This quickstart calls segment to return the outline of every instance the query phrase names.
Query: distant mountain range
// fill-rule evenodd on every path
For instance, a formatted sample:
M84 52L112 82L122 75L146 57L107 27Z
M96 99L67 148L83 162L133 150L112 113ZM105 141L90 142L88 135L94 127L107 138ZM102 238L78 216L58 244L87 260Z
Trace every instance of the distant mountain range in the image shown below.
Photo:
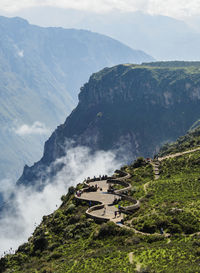
M123 42L132 47L141 49L153 56L158 60L200 60L199 47L200 41L199 18L193 18L195 22L189 16L188 21L197 27L192 27L184 22L167 16L157 15L151 15L140 12L123 12L117 11L108 12L103 14L99 13L95 13L70 9L64 9L52 7L36 7L38 8L25 9L17 13L24 18L28 18L31 22L46 26L54 25L66 27L82 28L104 34Z
M76 104L78 91L81 86L88 78L90 74L104 67L129 62L140 63L144 61L151 61L152 57L141 51L134 50L117 41L103 35L82 30L67 29L59 28L46 28L30 25L27 21L20 18L12 18L0 17L0 124L1 128L0 139L0 179L7 177L16 177L20 174L25 163L31 164L42 156L42 148L45 140L51 132L59 124L63 122L65 118L71 111Z
M73 146L83 145L90 147L92 151L103 150L118 150L118 155L122 155L124 163L132 161L138 156L152 157L159 149L161 145L167 141L173 141L179 136L184 134L200 116L200 62L158 62L140 65L120 65L104 69L90 77L89 82L84 85L79 95L79 102L77 107L66 120L64 124L60 125L54 132L45 144L44 154L41 160L30 167L26 166L22 175L18 182L20 184L30 185L44 182L46 178L52 177L62 166L53 166L52 170L47 172L47 168L50 167L55 160L66 155L66 142L73 139Z

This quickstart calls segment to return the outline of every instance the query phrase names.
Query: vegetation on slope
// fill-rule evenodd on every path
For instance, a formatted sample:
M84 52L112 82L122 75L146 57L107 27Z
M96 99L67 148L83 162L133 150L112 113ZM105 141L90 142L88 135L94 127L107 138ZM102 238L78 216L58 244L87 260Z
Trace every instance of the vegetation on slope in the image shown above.
M199 165L200 159L200 152L198 151L193 153L174 158L167 159L162 161L160 167L160 176L159 180L152 180L148 185L145 197L141 201L141 208L133 217L132 225L137 229L141 231L150 233L159 232L162 227L167 233L174 234L191 234L200 231L199 212L200 204L199 200L200 196L200 192L199 173L200 169Z
M161 156L163 156L180 152L187 151L187 150L197 148L199 145L200 147L200 126L195 126L198 125L199 125L199 119L191 128L187 133L187 134L178 138L176 142L171 143L167 143L161 147L160 151L158 155Z
M158 180L154 180L154 175L152 165L141 158L123 169L132 174L130 181L133 189L128 194L141 201L141 206L135 213L125 216L125 223L131 229L118 227L112 222L102 224L96 223L92 219L86 218L85 213L89 203L74 199L74 191L80 189L83 185L79 184L76 189L70 188L68 194L62 197L63 202L60 208L51 215L43 217L43 221L37 228L26 244L20 246L15 255L8 255L0 261L0 272L41 272L45 273L58 272L137 272L198 272L200 260L200 224L199 220L200 214L200 179L199 175L200 169L200 151L191 153L161 161L160 168L160 176ZM162 228L168 236L159 235ZM120 205L125 205L122 200Z

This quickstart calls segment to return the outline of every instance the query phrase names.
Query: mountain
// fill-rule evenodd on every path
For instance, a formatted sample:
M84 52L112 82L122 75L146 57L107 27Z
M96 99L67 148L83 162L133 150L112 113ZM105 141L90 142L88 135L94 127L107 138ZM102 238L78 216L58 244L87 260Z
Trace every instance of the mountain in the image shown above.
M141 12L121 12L116 10L104 13L103 14L99 13L69 9L64 9L44 6L46 7L37 7L23 10L19 12L20 16L28 19L32 22L40 25L47 26L53 25L67 27L82 28L104 34L123 42L132 47L141 49L153 56L158 60L200 60L199 49L198 45L200 44L199 17L196 18L192 16L185 18L185 22L171 17L160 15L152 15ZM193 27L187 24L188 22L195 26ZM46 16L47 13L50 16ZM193 20L195 22L189 22Z
M72 272L120 272L164 272L199 272L200 239L199 234L200 226L199 219L200 215L199 208L199 194L200 190L199 175L200 168L199 164L200 154L200 148L192 145L193 150L187 150L181 154L182 148L181 146L178 154L171 154L171 151L167 152L170 158L160 157L154 161L148 162L140 157L132 164L124 167L119 171L115 172L115 178L113 184L115 190L120 188L126 190L126 195L122 194L117 206L109 205L102 216L102 205L97 205L95 198L102 195L105 201L105 193L100 191L96 192L88 191L81 182L75 187L70 187L67 194L61 196L62 204L58 209L43 219L27 242L20 246L16 252L10 255L8 254L0 260L0 272L53 272L57 273ZM200 137L200 127L190 134L196 144ZM117 173L122 175L124 171L130 175L119 183L120 179L116 180ZM133 211L129 210L136 198L141 206ZM115 216L110 211L122 211L122 214ZM75 193L80 190L84 191L79 198ZM188 134L183 139L182 145L187 143ZM96 183L104 185L104 181L96 181L89 184ZM129 183L129 191L125 187L124 182ZM123 214L123 222L118 221ZM159 177L154 176L159 171ZM106 196L113 196L112 192Z
M78 105L65 122L57 128L45 144L43 157L31 167L25 166L24 171L17 184L34 185L41 185L45 181L47 177L51 177L59 171L63 166L61 163L56 165L52 164L57 159L65 156L70 143L74 146L82 145L90 147L92 151L103 150L114 150L124 163L128 162L141 155L147 157L153 156L158 151L160 146L166 142L175 140L179 136L185 134L188 129L199 119L200 113L200 62L158 62L140 65L120 65L104 69L90 77L89 82L84 85L79 95L79 101Z
M83 30L79 30L58 28L46 28L30 25L27 21L20 18L8 18L0 16L0 23L0 124L1 128L0 139L0 179L7 177L12 177L16 178L21 173L24 163L32 164L41 157L42 148L45 140L56 127L59 124L63 122L65 117L69 114L77 102L77 93L81 85L87 80L90 74L104 67L126 62L133 62L138 63L152 60L152 58L143 52L134 50L111 38L95 33Z

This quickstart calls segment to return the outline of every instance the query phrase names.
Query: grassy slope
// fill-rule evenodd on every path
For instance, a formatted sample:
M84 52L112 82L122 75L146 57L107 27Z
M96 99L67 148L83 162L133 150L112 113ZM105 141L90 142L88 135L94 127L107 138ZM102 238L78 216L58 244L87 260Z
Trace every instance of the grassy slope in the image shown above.
M167 232L172 234L171 238L166 238L154 235L147 236L136 234L131 230L120 228L111 223L99 225L92 220L85 217L84 211L89 207L87 203L77 204L72 193L62 197L63 203L60 208L51 215L44 217L42 222L27 243L21 246L15 255L6 256L0 263L0 272L69 272L193 272L199 272L200 254L200 235L196 232L200 230L199 218L200 214L200 184L199 180L200 162L200 151L192 153L175 158L163 160L160 167L161 174L159 180L154 180L152 168L149 164L143 164L142 160L124 168L133 175L130 181L133 187L131 193L135 197L141 201L141 208L132 215L126 217L126 223L141 231L150 233L159 232L161 227ZM129 255L132 251L133 264L129 263ZM198 133L193 139L199 138Z
M192 127L185 136L182 136L178 138L176 142L170 143L166 143L161 149L159 153L159 156L163 156L174 153L186 151L190 149L197 148L195 147L200 146L200 126L195 127L195 125L194 123L194 128ZM198 125L199 125L199 120L195 123Z

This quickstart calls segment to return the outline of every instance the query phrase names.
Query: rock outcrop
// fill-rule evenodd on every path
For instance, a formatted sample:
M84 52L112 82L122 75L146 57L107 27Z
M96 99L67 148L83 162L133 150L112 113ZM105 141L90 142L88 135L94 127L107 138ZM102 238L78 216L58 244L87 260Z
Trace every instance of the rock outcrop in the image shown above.
M89 146L92 151L101 150L117 150L119 155L123 156L124 163L140 155L148 157L153 156L164 142L175 139L179 136L185 134L189 127L200 117L200 80L199 63L156 63L141 65L120 65L110 68L106 68L90 77L89 82L82 87L79 96L79 104L67 119L65 123L59 126L45 144L43 158L33 166L25 169L18 183L31 184L40 179L45 180L46 176L45 168L58 158L64 156L66 152L66 141L73 141L73 146L82 145ZM54 175L62 166L51 171L51 175ZM44 177L40 173L45 173Z

